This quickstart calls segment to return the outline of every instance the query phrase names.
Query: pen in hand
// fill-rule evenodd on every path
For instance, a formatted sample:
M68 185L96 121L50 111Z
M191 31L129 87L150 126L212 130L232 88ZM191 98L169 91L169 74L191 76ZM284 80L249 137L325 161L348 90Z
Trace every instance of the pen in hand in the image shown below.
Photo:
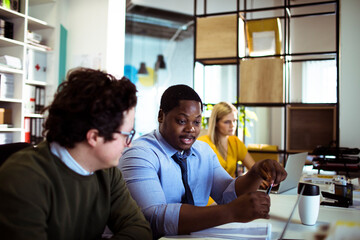
M268 188L266 192L267 195L269 195L273 186L273 183L271 183L271 184Z

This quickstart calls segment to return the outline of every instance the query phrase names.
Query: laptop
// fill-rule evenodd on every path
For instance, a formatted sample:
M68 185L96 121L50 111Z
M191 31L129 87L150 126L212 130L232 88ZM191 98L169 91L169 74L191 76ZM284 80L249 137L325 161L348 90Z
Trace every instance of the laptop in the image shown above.
M283 181L277 186L272 188L271 193L276 193L276 194L284 192L297 187L299 181L301 177L304 165L308 154L307 152L303 152L303 153L292 154L288 156L286 163L285 169L287 173L287 178Z

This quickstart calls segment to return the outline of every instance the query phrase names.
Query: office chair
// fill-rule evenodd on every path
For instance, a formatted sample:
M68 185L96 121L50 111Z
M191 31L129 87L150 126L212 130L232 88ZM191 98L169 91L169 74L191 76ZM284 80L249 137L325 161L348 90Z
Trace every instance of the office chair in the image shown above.
M14 153L18 151L27 147L32 146L32 144L25 142L16 142L18 143L14 143L4 144L0 145L0 166L5 162L8 157L9 157Z

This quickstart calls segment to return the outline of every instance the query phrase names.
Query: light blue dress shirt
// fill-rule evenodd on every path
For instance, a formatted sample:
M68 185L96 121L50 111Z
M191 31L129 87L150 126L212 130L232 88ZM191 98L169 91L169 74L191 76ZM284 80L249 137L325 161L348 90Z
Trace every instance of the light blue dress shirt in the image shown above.
M77 173L84 176L91 175L94 173L92 172L90 172L84 169L70 154L66 149L56 142L51 142L50 145L50 151L62 161L72 170Z
M126 150L120 160L119 165L132 196L141 208L145 216L150 223L155 236L174 235L178 234L178 223L182 197L185 192L179 165L170 157L178 151L166 142L157 129L152 132L142 136L133 142L132 147ZM196 206L206 206L210 196L219 204L230 202L236 198L235 187L235 180L222 168L216 155L206 142L196 141L193 145L190 150L186 152L187 158L188 181L193 195L194 201Z

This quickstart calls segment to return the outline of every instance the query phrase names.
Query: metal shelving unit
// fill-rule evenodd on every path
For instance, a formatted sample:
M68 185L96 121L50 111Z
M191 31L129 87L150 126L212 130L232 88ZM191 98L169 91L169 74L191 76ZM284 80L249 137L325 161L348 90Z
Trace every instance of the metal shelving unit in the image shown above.
M304 149L294 150L289 147L289 127L288 116L290 107L302 107L310 109L317 109L334 107L334 121L333 146L339 147L339 1L304 0L300 1L292 1L288 0L274 1L275 6L255 7L249 6L249 3L255 3L257 0L236 0L236 6L234 11L208 13L207 6L208 0L203 0L203 12L198 15L198 1L194 0L194 63L200 63L205 67L215 65L236 65L236 101L232 103L238 107L250 107L279 108L283 109L282 142L282 146L278 152L283 155L285 160L288 153L298 152L311 149ZM197 57L198 25L198 20L220 16L230 16L235 14L237 19L241 19L245 22L251 20L259 20L271 18L279 18L282 24L282 53L269 55L257 56L250 56L247 52L245 56L239 56L239 21L236 22L236 56L231 56ZM261 58L282 58L284 61L284 101L280 103L276 102L272 103L266 102L239 102L240 94L239 90L240 78L240 65L243 60ZM309 61L330 61L335 61L336 67L336 102L324 102L318 103L296 102L292 101L291 95L292 73L292 65ZM334 41L334 49L323 49L307 51L294 51L292 39L293 23L299 19L312 18L317 19L324 16L329 16L334 17L334 35L331 40ZM204 103L207 104L215 104L213 103Z

